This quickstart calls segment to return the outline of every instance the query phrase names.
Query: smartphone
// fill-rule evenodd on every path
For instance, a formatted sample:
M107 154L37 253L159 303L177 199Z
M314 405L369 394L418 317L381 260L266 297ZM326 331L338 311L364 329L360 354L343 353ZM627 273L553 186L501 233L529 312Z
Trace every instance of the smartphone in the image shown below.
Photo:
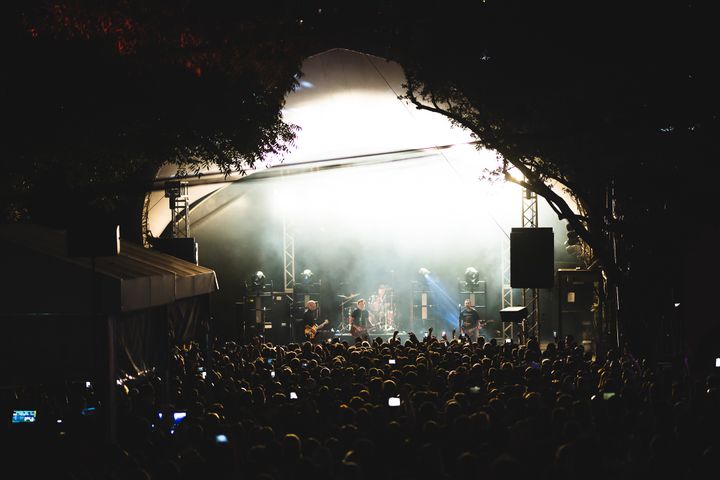
M481 388L478 386L473 386L469 389L471 393L476 394L477 394L481 392Z
M273 369L270 373L271 378L275 378L276 374L276 373Z
M720 357L717 357L715 360L715 366L716 368L720 368Z
M395 365L396 363L396 359L389 359L388 362L389 365Z
M80 413L85 416L92 415L96 413L96 408L94 407L85 407L87 408L83 408Z
M553 331L553 338L557 338L557 331Z
M219 434L215 436L215 439L216 443L221 444L223 444L228 443L228 439L226 435L222 434Z
M506 345L507 344L511 343L512 340L510 338L506 338L505 341Z
M272 365L274 360L273 358L266 358L265 363L268 365Z
M90 381L86 381L85 383L85 387L89 389L90 387L91 389L92 385Z
M201 372L200 373L202 378L205 379L206 379L207 373L208 372L203 371Z
M614 392L606 392L604 393L603 394L603 398L604 400L608 400L616 395L615 394Z
M170 434L174 434L176 428L183 419L187 416L187 412L183 411L175 411L177 412L173 412L173 423L170 429ZM158 418L162 420L163 416L163 412L158 412Z
M444 330L442 333L443 338L445 335L446 337L446 333Z
M296 393L297 392L290 392L290 399L294 400L298 398L298 397Z
M37 410L13 410L12 417L12 424L27 423L32 423L36 422L37 414Z
M303 368L307 368L308 367L308 363L307 361L303 361L302 360L301 365Z
M388 400L388 406L393 407L399 407L401 402L399 397L389 397Z

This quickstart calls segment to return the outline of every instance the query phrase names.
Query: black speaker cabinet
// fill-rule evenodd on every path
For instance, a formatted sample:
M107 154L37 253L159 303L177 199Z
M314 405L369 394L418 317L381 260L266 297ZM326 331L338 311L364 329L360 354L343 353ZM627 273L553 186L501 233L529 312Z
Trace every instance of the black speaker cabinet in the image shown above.
M511 287L516 288L552 288L554 284L554 238L552 228L545 227L537 228L513 228L510 235L510 252L511 260L510 265Z
M575 311L586 312L590 311L595 299L595 283L600 280L598 272L593 271L574 269L558 269L558 286L560 290L560 307L563 312Z
M558 288L559 300L558 331L560 336L571 335L580 343L581 342L585 345L591 345L594 340L594 315L592 308L595 301L595 284L601 280L598 272L578 269L558 269Z

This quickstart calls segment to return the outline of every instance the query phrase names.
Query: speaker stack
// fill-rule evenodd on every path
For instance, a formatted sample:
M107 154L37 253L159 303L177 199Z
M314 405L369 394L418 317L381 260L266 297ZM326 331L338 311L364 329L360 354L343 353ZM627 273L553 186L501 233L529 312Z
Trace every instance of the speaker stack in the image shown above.
M539 227L537 228L512 228L510 236L510 255L511 259L510 266L511 288L552 288L554 284L554 238L552 228Z

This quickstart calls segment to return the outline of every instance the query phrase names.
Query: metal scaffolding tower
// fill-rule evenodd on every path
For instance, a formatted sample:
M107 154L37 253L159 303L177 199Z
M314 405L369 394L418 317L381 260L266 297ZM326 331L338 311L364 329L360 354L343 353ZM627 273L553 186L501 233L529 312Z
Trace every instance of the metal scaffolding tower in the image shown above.
M169 181L165 183L165 197L169 199L169 205L171 212L171 234L172 238L185 238L189 237L189 220L188 209L189 205L188 182L184 181Z
M295 284L295 260L294 235L288 222L285 215L283 215L283 231L284 283L284 291L292 300Z
M506 235L502 237L501 254L501 267L502 289L502 309L513 306L513 290L511 286L510 271L510 238ZM513 322L503 322L503 338L513 338L514 332Z
M522 289L522 304L527 307L528 313L525 322L525 333L528 338L533 336L539 340L540 316L540 302L539 289L535 288L527 289ZM523 188L522 193L522 228L538 228L538 212L537 195L531 191Z
M150 200L151 192L145 193L143 204L143 212L141 222L141 231L142 237L143 247L148 248L149 244L148 238L150 234L148 224L150 205Z

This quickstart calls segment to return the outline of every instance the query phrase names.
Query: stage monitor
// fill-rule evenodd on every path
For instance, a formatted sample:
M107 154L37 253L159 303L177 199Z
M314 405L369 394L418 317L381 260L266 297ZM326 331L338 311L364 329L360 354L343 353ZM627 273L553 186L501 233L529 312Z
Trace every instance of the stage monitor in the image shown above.
M501 322L510 322L519 323L523 321L528 316L528 312L527 307L523 306L516 306L512 307L507 307L501 310L500 311Z

